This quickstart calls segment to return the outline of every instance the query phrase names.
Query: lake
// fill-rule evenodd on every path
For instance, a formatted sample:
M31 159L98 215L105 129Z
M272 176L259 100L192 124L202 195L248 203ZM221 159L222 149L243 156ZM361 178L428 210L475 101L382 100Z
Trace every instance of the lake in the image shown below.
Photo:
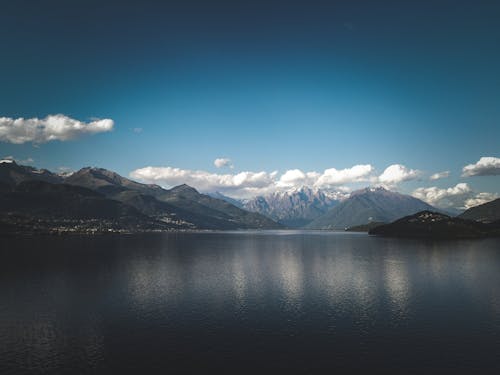
M442 372L495 373L500 365L500 240L428 241L370 237L366 234L304 231L256 231L122 235L0 238L0 374L45 373L202 373L285 372L314 373L338 370L413 372Z

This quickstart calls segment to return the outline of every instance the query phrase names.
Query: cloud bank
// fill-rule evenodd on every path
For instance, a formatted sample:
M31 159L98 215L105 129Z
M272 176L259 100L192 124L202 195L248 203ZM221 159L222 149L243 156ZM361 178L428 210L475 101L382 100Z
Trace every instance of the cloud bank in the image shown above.
M462 174L463 177L482 176L500 175L500 158L492 157L481 157L479 161L474 164L470 164L463 167Z
M362 182L378 183L379 181L390 182L394 184L414 178L419 175L418 171L413 170L401 165L389 166L380 177L375 175L373 166L369 164L360 164L344 169L328 168L321 173L315 171L305 172L299 169L290 169L281 174L276 171L272 172L261 171L257 172L246 171L237 173L213 173L201 170L192 170L169 167L157 167L149 166L132 171L129 177L148 183L155 183L168 188L185 183L203 192L211 192L218 191L233 197L244 198L267 194L277 191L298 188L306 186L344 193L350 189L344 185ZM231 161L227 157L214 160L214 165L221 167L230 165Z
M15 119L7 117L0 117L0 141L16 144L22 144L28 142L39 144L57 140L64 141L75 139L85 135L91 135L99 133L108 132L113 129L114 123L112 119L97 119L87 123L76 120L61 114L50 115L42 119L36 118L27 119L23 118L19 118Z
M456 186L442 189L437 187L418 188L411 194L415 197L437 207L447 209L445 208L467 209L480 204L486 203L499 197L498 194L485 192L480 193L474 192L472 188L466 183L458 183Z
M464 206L465 208L469 208L482 204L489 202L495 199L500 198L500 194L485 192L481 192L470 198L466 199Z
M274 184L276 178L277 172L268 173L263 171L259 172L250 172L246 171L235 174L220 174L199 170L187 170L178 168L166 167L144 167L136 170L130 173L130 177L144 182L153 183L168 187L176 186L184 183L194 187L203 192L211 192L215 191L230 192L235 196L249 196L263 193L270 189Z
M326 190L340 198L347 198L350 191L354 188L352 184L367 183L373 185L379 184L393 189L400 183L421 178L422 172L397 163L387 167L378 177L372 165L368 164L359 164L346 169L327 168L322 173L314 171L306 172L299 169L290 169L281 174L277 171L269 172L264 171L256 172L247 171L236 173L216 173L200 170L193 170L168 167L155 167L149 166L135 170L130 173L131 178L147 183L155 183L170 188L184 183L194 187L200 191L206 193L218 191L234 198L248 198L280 191L295 189L305 186ZM466 183L459 183L454 186L447 188L439 188L435 186L418 188L412 192L413 196L439 208L448 209L466 209L498 198L500 194L484 192L476 192ZM449 176L449 170L430 176L431 180L437 180ZM218 164L222 167L231 163L230 159L223 158Z

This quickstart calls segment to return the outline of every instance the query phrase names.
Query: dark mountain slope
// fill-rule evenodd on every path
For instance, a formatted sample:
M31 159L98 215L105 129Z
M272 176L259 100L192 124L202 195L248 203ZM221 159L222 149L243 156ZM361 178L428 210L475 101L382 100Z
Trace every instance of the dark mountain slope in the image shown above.
M392 223L376 227L369 231L370 234L377 235L395 237L409 237L428 238L447 239L470 238L477 238L489 236L496 236L500 235L500 226L487 224L475 221L458 218L454 218L443 214L429 211L423 211L416 214L404 217Z
M134 208L117 201L106 198L102 195L86 188L64 184L53 184L42 181L33 180L21 182L11 191L0 194L0 216L3 223L30 225L35 225L49 231L55 228L86 230L93 228L100 230L113 229L134 230L157 229L166 229L178 226L163 223L146 216Z
M217 191L216 192L210 193L208 193L209 196L213 198L225 201L239 208L245 208L243 207L243 203L241 200L229 197Z
M379 226L387 224L388 223L376 222L370 222L370 223L362 225L355 226L347 228L344 230L351 232L368 232L373 229Z
M167 190L155 185L142 184L123 177L113 172L100 168L84 168L65 179L67 183L89 188L136 208L145 214L168 221L176 220L190 224L194 227L201 229L254 229L261 228L269 229L282 227L269 219L257 214L248 212L224 201L201 194L187 185L183 185Z
M0 210L3 212L9 212L24 213L42 217L67 218L83 219L87 218L104 219L113 219L129 217L143 219L145 216L141 214L135 209L113 200L107 199L102 195L88 189L81 187L62 184L53 184L41 181L26 181L17 185L12 192L4 194L0 197Z
M391 222L404 216L410 215L423 210L436 210L435 208L417 198L389 191L383 188L366 188L352 193L350 197L330 210L325 214L316 219L306 227L310 229L344 229L350 227L366 224L373 221L380 222Z
M148 195L155 196L162 193L163 190L160 186L152 184L142 184L123 177L114 172L101 168L86 167L72 174L63 181L68 184L82 186L102 193L106 195L111 195L126 190L134 190Z
M199 193L196 189L184 184L168 190L157 198L172 205L189 211L199 215L212 217L218 220L223 220L227 222L228 229L234 228L249 229L265 228L266 229L275 229L282 228L281 225L262 215L241 209L223 200L213 198L207 195Z
M19 165L13 161L2 161L0 164L0 183L2 186L1 190L6 190L6 186L12 188L21 182L33 180L42 181L53 183L61 183L63 179L58 175L51 172L45 169L40 170L32 167Z
M500 220L500 198L490 202L470 208L458 216L459 218L473 220L488 223Z

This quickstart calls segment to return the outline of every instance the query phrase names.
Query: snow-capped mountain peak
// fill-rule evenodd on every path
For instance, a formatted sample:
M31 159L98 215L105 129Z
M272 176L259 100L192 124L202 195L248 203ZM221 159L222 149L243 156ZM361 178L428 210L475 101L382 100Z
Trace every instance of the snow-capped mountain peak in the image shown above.
M317 188L313 188L306 186L295 188L275 192L265 196L259 196L242 202L242 207L250 211L260 213L289 226L302 226L313 220L317 217L323 214L338 203L339 199L335 195Z

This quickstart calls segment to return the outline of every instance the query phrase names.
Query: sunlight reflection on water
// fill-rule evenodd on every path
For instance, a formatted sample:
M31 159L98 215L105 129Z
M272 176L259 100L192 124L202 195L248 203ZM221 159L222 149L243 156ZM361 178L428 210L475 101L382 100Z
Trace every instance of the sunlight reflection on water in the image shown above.
M36 250L29 239L3 244L1 270L0 296L3 302L0 309L0 366L3 372L26 370L53 372L59 369L87 370L119 367L114 361L124 353L132 359L154 357L161 363L150 343L180 351L179 358L190 345L225 345L222 337L230 336L233 343L251 351L256 341L267 346L282 337L305 337L313 334L316 342L334 347L342 354L340 343L347 337L364 345L358 349L367 355L389 344L376 341L390 336L410 338L418 334L442 340L459 335L483 339L476 346L490 345L500 336L500 257L497 240L450 242L425 242L382 239L356 234L279 231L275 232L192 233L151 236L76 238L42 238L36 242L46 253ZM289 352L312 356L307 347L292 341L284 345ZM267 337L268 343L256 337Z

